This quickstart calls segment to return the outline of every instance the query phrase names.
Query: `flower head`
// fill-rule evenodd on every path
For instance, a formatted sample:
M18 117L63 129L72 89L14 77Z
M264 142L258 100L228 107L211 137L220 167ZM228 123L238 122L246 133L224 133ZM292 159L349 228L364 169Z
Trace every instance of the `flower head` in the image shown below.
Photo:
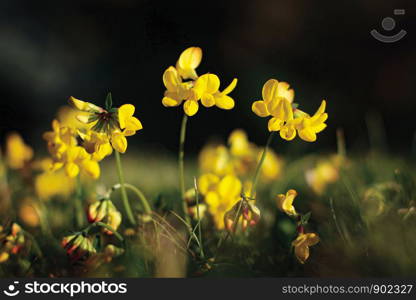
M78 233L76 234L70 235L63 238L61 244L64 249L69 257L70 257L72 261L75 261L83 259L87 259L91 254L95 254L96 251L90 238L86 236L82 233Z
M242 183L236 176L228 175L221 178L214 174L208 173L200 176L198 180L198 187L199 191L204 197L205 202L208 207L208 212L214 217L214 222L218 229L224 229L224 215L240 200L242 188Z
M277 197L277 205L279 209L280 210L290 216L296 216L298 215L293 204L293 202L296 196L297 196L297 192L295 190L291 189L285 194L279 194Z
M11 255L15 255L19 253L24 246L25 242L25 238L24 233L21 228L17 223L12 223L11 228L10 226L9 230L4 231L2 226L0 226L0 263L7 261Z
M116 151L123 153L126 151L128 143L126 137L134 135L135 133L143 128L141 122L134 116L135 108L132 104L125 104L118 108L113 108L112 105L111 94L107 95L106 109L102 108L91 103L80 100L71 96L69 100L73 107L84 113L77 116L77 119L83 123L90 124L92 133L88 131L80 133L82 139L83 138L89 143L93 142L95 150L99 150L102 152L97 155L98 160L112 153L109 148L110 144Z
M292 246L293 246L295 250L295 254L300 263L304 264L309 257L310 254L309 247L315 245L320 241L319 236L315 233L303 233L301 232L296 239L292 242Z
M182 52L176 64L176 67L171 66L166 69L163 75L163 82L166 88L162 102L165 107L173 107L181 105L184 101L183 107L185 114L189 116L195 115L199 108L199 100L201 100L202 105L206 107L216 106L222 109L228 110L234 107L234 100L228 95L235 87L238 79L234 79L229 86L222 91L219 90L220 86L220 79L216 74L207 73L201 76L197 76L196 69L200 64L202 57L202 50L198 47L190 47Z
M25 144L24 140L22 138L19 134L14 132L8 135L6 142L6 150L7 160L8 166L12 169L20 169L24 167L27 162L33 158L33 152L32 148Z
M121 214L114 205L110 199L102 199L95 202L89 205L88 210L87 216L90 223L98 222L102 222L110 226L116 231L121 223L122 219ZM104 232L109 235L114 234L110 230L103 228Z
M297 108L297 104L293 103L294 97L294 92L286 82L280 82L274 79L270 79L264 84L262 92L263 96L262 100L255 101L252 105L252 111L257 115L261 117L267 117L271 116L268 123L268 127L269 131L279 131L281 138L289 141L294 139L297 133L301 139L310 142L316 141L316 134L322 131L326 126L325 122L328 117L327 113L325 113L326 101L322 101L321 105L315 114L311 116Z

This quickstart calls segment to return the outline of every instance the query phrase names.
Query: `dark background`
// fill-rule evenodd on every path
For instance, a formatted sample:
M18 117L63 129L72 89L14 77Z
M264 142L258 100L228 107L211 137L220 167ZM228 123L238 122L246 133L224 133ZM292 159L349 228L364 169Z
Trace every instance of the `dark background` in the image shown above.
M263 145L267 135L267 120L255 116L251 111L251 103L261 98L261 87L269 77L288 81L296 91L295 101L305 110L313 114L323 99L327 99L329 116L328 129L319 135L318 143L311 144L296 142L292 143L308 151L322 149L335 150L335 130L340 127L345 130L348 148L366 150L369 145L367 120L382 120L378 135L383 136L391 151L410 152L415 130L414 116L416 106L415 1L277 1L267 0L245 1L134 1L130 0L72 1L33 1L1 0L0 5L0 136L2 140L9 130L18 130L31 145L41 145L41 132L48 130L55 113L70 95L102 105L107 92L111 90L116 106L129 102L136 105L136 114L142 121L145 129L128 140L140 147L166 149L176 151L182 108L164 108L161 103L163 92L162 74L169 65L174 65L181 51L190 46L200 46L203 50L203 60L197 73L213 72L220 76L223 88L236 76L240 81L232 95L236 102L236 108L231 111L202 108L189 122L187 149L195 152L213 135L225 139L231 130L239 127L245 129L253 141ZM374 28L385 34L395 34L401 29L409 31L405 39L393 44L384 44L372 38L369 33ZM389 15L397 20L397 27L389 33L381 29L381 20ZM406 8L406 16L393 16L394 8Z

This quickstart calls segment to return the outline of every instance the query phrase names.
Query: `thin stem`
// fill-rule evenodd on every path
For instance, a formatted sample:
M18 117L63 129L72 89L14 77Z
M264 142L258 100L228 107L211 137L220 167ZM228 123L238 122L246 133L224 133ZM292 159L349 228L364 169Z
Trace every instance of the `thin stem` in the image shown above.
M76 188L75 205L75 209L76 223L78 228L82 228L84 225L84 214L82 196L82 186L81 179L80 175L78 175L76 181Z
M93 224L97 224L95 225L102 227L112 232L116 238L120 240L120 241L124 243L124 240L122 236L112 227L102 222L97 222Z
M272 141L275 134L275 132L271 132L271 133L268 138L267 142L262 154L259 162L258 162L254 177L253 178L252 187L251 191L250 198L254 198L258 181L261 169L265 159L267 152L268 149Z
M144 194L140 189L133 185L128 183L124 183L124 187L131 190L132 191L137 195L142 205L143 209L143 210L145 213L150 215L152 212L152 210L148 201ZM122 185L121 184L117 184L112 187L112 191L116 190L122 187Z
M200 248L200 255L204 260L205 256L203 249L202 236L201 222L199 206L199 195L196 178L194 176L194 186L195 190L196 206L197 216L198 222L196 226L198 226L198 233Z
M123 205L130 223L135 227L136 223L131 207L129 203L125 185L124 175L122 167L120 154L118 151L114 151L115 153L116 162L119 180Z
M182 201L183 211L185 218L186 221L189 225L191 222L190 218L188 214L188 209L185 197L185 189L184 168L184 148L186 136L186 128L188 117L185 113L183 116L180 132L179 149L179 155L178 159L179 169L179 182Z

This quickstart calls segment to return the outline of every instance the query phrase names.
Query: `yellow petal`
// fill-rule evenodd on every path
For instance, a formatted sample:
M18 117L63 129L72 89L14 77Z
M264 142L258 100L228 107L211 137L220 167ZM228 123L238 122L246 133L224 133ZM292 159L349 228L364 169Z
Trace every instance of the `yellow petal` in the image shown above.
M103 110L103 109L91 103L80 100L72 96L70 96L69 101L70 104L77 109L81 111L90 112L104 111Z
M270 115L268 111L267 107L264 101L260 100L259 101L255 101L252 105L252 111L257 115L261 117L266 117Z
M234 100L229 96L224 94L219 94L219 95L215 97L215 102L216 106L220 108L225 110L229 110L234 108L235 104Z
M135 117L130 117L126 123L126 127L128 130L135 131L141 130L143 128L142 124L139 119Z
M270 132L275 131L279 131L281 128L284 122L283 120L278 119L274 117L270 119L268 123L268 129Z
M74 163L70 162L65 165L65 170L68 177L72 178L76 177L79 173L79 167Z
M199 65L202 59L202 49L198 47L190 47L183 51L180 56L177 63L177 67L179 72L181 76L185 79L191 78L192 79L196 79L197 75L195 71L195 70Z
M162 78L163 80L163 82L168 91L176 92L178 87L181 83L182 81L176 69L172 66L171 66L167 69L166 69L164 73Z
M206 93L202 95L201 99L201 103L206 107L211 107L215 105L216 103L216 102L213 95L211 94Z
M298 131L299 137L303 140L308 142L312 142L316 141L317 137L315 132L309 128L305 128L303 129Z
M209 173L208 173L200 176L198 180L198 187L199 191L202 195L206 195L207 194L209 190L213 189L218 183L220 179L219 178L217 175Z
M288 141L293 140L296 136L296 130L294 126L286 125L284 125L280 130L280 134L281 138L282 138Z
M183 107L184 111L188 116L192 116L196 114L198 110L199 106L197 102L198 101L188 100L184 103Z
M303 245L296 247L295 248L295 254L300 263L304 264L309 257L310 251L309 253L309 248L308 246L303 244Z
M307 241L306 241L308 245L308 246L312 246L318 243L319 243L320 239L318 235L314 233L307 233L306 236Z
M91 177L95 179L98 179L100 175L100 167L97 161L91 160L84 160L82 166L84 171Z
M279 84L278 80L274 79L269 79L264 85L262 90L262 94L263 100L267 103L278 97L278 84Z
M222 94L226 95L233 91L235 88L237 84L237 78L234 78L232 82L221 92Z
M240 195L242 188L242 184L240 180L236 177L232 175L228 175L223 178L219 184L218 190L221 197L226 198L232 198L237 197Z
M118 115L120 127L122 129L126 128L126 123L133 115L135 111L135 107L131 104L123 104L118 110Z
M194 89L196 90L199 95L204 95L202 94L206 93L212 94L218 91L220 86L220 81L217 75L208 73L201 76L196 80Z
M162 104L166 107L174 107L180 105L182 102L182 100L178 100L170 97L165 96L162 100Z
M122 153L123 153L126 151L127 147L127 140L125 136L120 132L113 132L111 140L111 143L114 149L119 152Z

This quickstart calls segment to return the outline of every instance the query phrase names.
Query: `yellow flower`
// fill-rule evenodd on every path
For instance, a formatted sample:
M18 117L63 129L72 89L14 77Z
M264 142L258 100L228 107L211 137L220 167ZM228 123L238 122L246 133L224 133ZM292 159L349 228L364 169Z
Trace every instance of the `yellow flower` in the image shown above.
M317 138L316 134L324 130L327 126L324 122L328 119L328 115L325 111L326 106L326 102L324 99L316 112L312 117L308 116L304 117L301 122L297 126L297 128L300 138L306 141L310 142L314 142Z
M200 170L204 173L213 173L219 176L223 176L229 174L234 174L238 176L245 176L250 175L255 170L257 162L260 158L263 150L249 141L246 133L240 129L232 131L228 139L229 148L223 145L217 145L209 144L202 149L198 158ZM268 182L275 180L280 176L283 163L273 150L269 150L263 167L261 171L262 179Z
M185 79L191 79L195 80L198 76L196 72L196 68L198 67L201 62L202 58L202 49L198 47L190 47L188 48L182 52L176 64L176 69L177 69L180 76Z
M89 237L85 237L81 232L76 234L70 235L63 238L61 242L61 246L63 247L67 254L71 259L74 262L78 260L87 258L91 255L96 253L96 249L95 249L91 240Z
M291 189L285 194L279 194L277 197L277 205L279 209L280 210L290 216L296 216L298 215L293 204L293 202L296 196L297 196L297 192L295 190Z
M69 100L73 106L82 112L89 113L86 115L78 115L77 119L86 124L91 124L91 131L99 134L95 136L96 143L102 152L97 154L97 158L102 158L110 154L110 150L108 148L108 142L117 151L123 153L126 151L128 143L127 142L126 136L131 136L143 128L142 124L137 118L133 116L135 109L134 105L130 104L125 104L118 108L107 108L108 110L102 108L90 103L75 98L71 96ZM80 134L85 136L83 137L88 137L88 132Z
M64 170L60 170L55 172L50 171L52 168L53 162L49 159L42 161L44 165L42 173L36 176L34 184L36 195L41 199L47 200L55 196L62 196L65 198L69 197L73 193L75 184L74 179L67 176Z
M322 131L326 126L325 122L328 116L325 112L326 103L324 99L321 105L315 115L311 117L306 113L296 108L296 105L292 103L294 98L294 92L286 82L280 82L274 79L270 79L264 84L262 93L264 99L256 101L252 104L252 111L257 115L261 117L271 117L268 123L268 131L279 131L282 138L289 141L295 139L297 132L300 138L306 141L311 142L316 141L316 134Z
M21 136L17 133L13 132L14 133L9 134L6 141L6 150L7 160L8 166L12 169L20 169L24 167L27 162L33 158L33 152L32 148L25 144Z
M40 218L39 214L40 212L39 208L35 202L34 200L29 197L23 200L22 203L19 208L19 218L28 226L33 227L37 227L40 223Z
M298 237L292 242L292 245L295 249L295 254L300 263L304 264L309 257L310 254L309 247L317 244L320 240L318 235L314 233L299 233Z
M121 223L122 219L121 214L114 205L110 199L102 199L95 202L89 205L88 210L87 216L90 223L98 222L102 222L110 226L116 231ZM104 228L103 230L106 234L110 235L114 233Z
M104 133L100 133L90 130L86 131L88 132L79 131L78 133L83 141L82 145L86 150L87 152L91 154L91 158L96 161L101 161L106 157L112 154L113 148L107 137Z
M237 83L237 79L233 80L230 85L221 92L219 89L220 85L220 80L217 75L208 73L198 77L196 70L200 63L202 58L202 50L197 47L191 47L183 51L175 67L171 66L166 69L163 75L163 82L166 88L162 102L165 107L173 107L181 105L184 101L183 107L185 114L191 116L195 115L199 109L199 99L204 107L209 107L216 106L222 109L230 110L235 106L234 100L227 94L233 91Z
M224 229L224 217L227 211L228 211L241 199L242 183L238 178L232 175L228 175L222 178L219 177L213 174L203 174L198 180L198 184L199 192L203 195L208 208L209 213L213 216L214 222L218 229Z
M306 181L308 185L316 194L321 195L329 184L337 181L339 177L339 167L342 162L337 155L326 160L319 161L315 167L306 171L305 174Z
M57 119L63 128L64 127L68 127L74 129L88 129L90 126L87 124L80 122L77 118L77 116L86 116L89 114L86 112L81 112L69 106L62 106L58 111L57 115Z

